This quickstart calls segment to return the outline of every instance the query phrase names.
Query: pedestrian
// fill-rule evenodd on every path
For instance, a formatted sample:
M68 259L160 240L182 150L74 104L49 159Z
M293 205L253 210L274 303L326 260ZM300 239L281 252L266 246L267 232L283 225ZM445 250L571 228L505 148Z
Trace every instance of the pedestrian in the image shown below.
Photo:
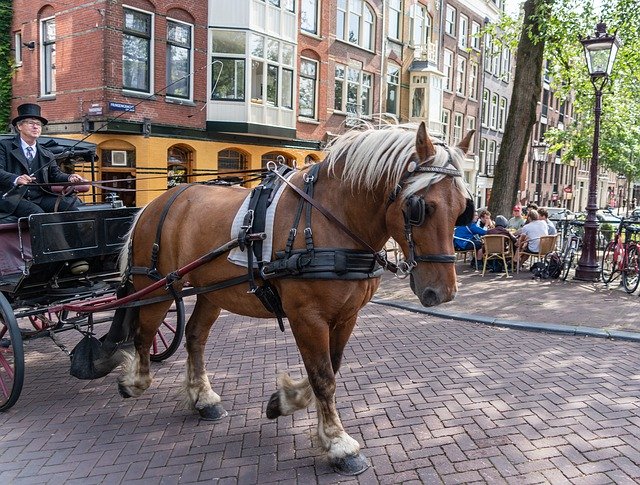
M515 205L512 210L513 217L508 220L507 228L511 231L515 231L519 229L525 224L526 220L521 214L522 210L520 205Z
M25 217L33 214L47 212L77 210L75 196L60 196L51 192L41 185L30 185L36 183L40 184L59 183L79 183L85 180L77 174L65 174L60 170L53 154L38 142L42 129L49 121L41 115L40 105L27 103L18 106L18 114L11 122L17 132L16 137L0 141L0 190L3 194L0 203L0 212L19 217Z

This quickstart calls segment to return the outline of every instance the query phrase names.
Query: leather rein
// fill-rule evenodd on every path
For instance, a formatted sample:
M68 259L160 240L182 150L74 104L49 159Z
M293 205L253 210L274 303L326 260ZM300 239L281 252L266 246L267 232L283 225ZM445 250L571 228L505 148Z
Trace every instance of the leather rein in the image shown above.
M408 198L406 204L408 209L403 209L405 224L405 235L409 248L408 259L403 260L396 264L389 261L384 251L378 251L348 227L321 204L280 174L275 168L275 164L269 164L268 169L274 173L280 180L286 184L303 199L314 207L329 220L335 224L352 239L373 254L376 260L383 268L388 270L400 277L407 277L419 262L455 263L456 259L455 254L416 255L412 232L412 228L424 224L424 198L413 195ZM410 177L418 173L433 173L456 177L462 176L458 169L425 165L432 160L429 159L421 164L411 161L406 171L402 176L398 184L390 196L386 208L393 203ZM411 205L417 204L422 206L422 216L415 217L411 210ZM302 177L308 177L305 173Z

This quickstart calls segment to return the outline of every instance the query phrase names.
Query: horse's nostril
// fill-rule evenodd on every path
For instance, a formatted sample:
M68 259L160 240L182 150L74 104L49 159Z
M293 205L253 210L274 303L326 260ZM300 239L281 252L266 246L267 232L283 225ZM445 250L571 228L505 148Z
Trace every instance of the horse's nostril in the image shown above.
M430 289L426 289L422 294L420 298L421 303L425 306L429 307L430 306L438 305L441 301L439 297L435 291Z

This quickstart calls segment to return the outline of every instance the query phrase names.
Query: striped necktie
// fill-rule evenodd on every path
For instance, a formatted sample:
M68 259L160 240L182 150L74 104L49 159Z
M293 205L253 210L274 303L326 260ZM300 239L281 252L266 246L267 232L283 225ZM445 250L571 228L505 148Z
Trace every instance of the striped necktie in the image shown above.
M29 162L30 162L33 160L34 156L34 151L33 147L29 146L26 149L26 157Z

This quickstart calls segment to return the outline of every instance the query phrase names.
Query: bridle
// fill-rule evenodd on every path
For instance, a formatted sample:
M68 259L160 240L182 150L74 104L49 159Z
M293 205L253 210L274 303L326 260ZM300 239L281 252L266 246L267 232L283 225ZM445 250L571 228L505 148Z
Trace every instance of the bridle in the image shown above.
M406 199L403 211L405 222L405 235L409 248L409 257L396 265L388 260L385 255L373 248L338 219L329 211L305 192L297 187L275 169L275 162L267 165L268 170L327 218L343 230L347 235L367 249L374 255L377 262L384 268L392 272L401 278L409 275L419 262L455 263L456 259L455 254L416 255L413 239L412 228L422 225L426 219L426 203L422 197L413 194ZM431 157L420 164L413 161L408 164L407 170L401 177L396 187L390 195L386 210L394 202L408 180L417 173L432 173L455 177L462 177L461 171L456 168L438 167L427 165L435 157ZM459 219L466 216L471 202L471 212L473 212L473 202L467 198L467 210ZM314 182L315 176L307 178L305 173L305 184Z
M420 255L416 254L416 249L413 237L413 228L423 225L426 220L426 203L423 197L414 194L406 198L402 209L404 220L404 234L409 250L405 258L398 263L396 275L401 278L409 275L419 262L448 263L452 264L456 262L456 254L434 254ZM441 167L428 165L434 157L432 157L419 165L414 161L410 162L405 173L401 177L396 187L390 195L387 207L395 201L409 179L419 173L426 173L441 174L453 177L462 177L461 171L456 168ZM432 182L426 188L428 189Z

